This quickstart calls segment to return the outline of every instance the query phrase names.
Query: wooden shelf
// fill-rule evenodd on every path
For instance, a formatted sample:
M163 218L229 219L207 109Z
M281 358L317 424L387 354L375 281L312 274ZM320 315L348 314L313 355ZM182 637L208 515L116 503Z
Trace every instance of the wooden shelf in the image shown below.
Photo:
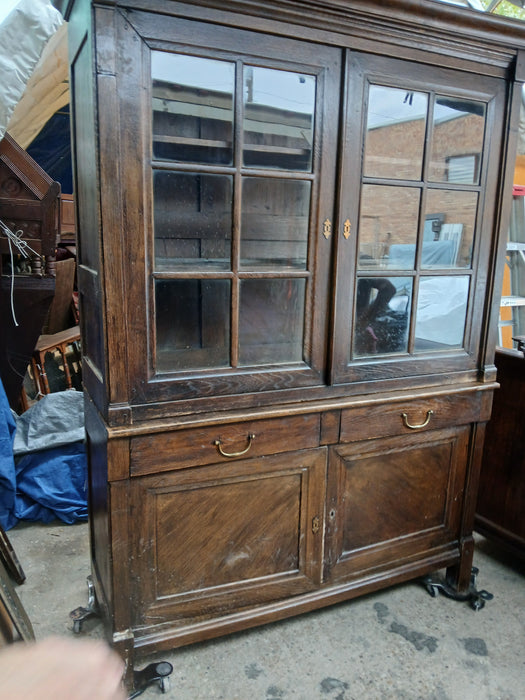
M224 140L201 139L192 137L158 135L154 135L153 139L155 143L162 143L185 146L193 146L203 148L232 148L232 142ZM244 144L244 151L257 152L275 153L293 155L308 155L310 148L298 148L260 144Z

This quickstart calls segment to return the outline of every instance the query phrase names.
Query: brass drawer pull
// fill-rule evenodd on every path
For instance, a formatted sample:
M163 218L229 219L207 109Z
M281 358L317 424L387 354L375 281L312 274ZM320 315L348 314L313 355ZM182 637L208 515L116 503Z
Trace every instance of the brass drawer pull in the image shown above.
M224 451L222 448L220 439L214 441L214 445L218 447L217 448L220 454L225 457L230 458L241 456L247 453L251 447L252 441L256 436L253 434L248 434L248 443L247 447L243 450L238 452L229 453Z
M420 429L427 426L429 423L430 419L433 414L433 410L427 410L426 420L422 423L417 425L413 425L409 423L407 413L401 413L403 420L404 424L407 428L414 429Z

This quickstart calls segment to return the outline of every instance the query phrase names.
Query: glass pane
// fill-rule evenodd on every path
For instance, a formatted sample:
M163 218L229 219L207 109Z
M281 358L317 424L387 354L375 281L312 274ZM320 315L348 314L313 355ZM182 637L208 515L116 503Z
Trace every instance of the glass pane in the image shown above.
M278 70L247 66L244 73L244 165L250 167L276 168L288 170L311 171L314 128L314 119L316 80L314 76Z
M371 85L369 91L367 122L367 131L365 145L364 176L417 180L421 180L428 102L428 94L377 85Z
M382 277L380 278L360 278L357 283L356 306L356 314L354 332L354 357L383 354L406 352L408 344L408 335L413 282L412 277Z
M415 188L373 185L364 185L362 189L359 231L359 269L381 268L404 269L414 269L416 243L418 226L420 190Z
M241 281L239 331L239 364L244 365L254 365L301 362L303 358L303 341L305 298L305 279L259 279L257 280L245 280Z
M460 347L463 343L467 305L469 290L469 277L465 276L457 277L428 277L420 278L416 318L415 341L415 351L422 351Z
M156 371L160 371L204 369L229 366L230 359L230 280L157 280L155 284L156 310Z
M429 166L429 179L438 182L452 182L468 184L479 184L481 157L483 146L485 126L485 104L478 102L442 96L437 96L435 101L431 159Z
M231 164L233 156L233 117L235 64L192 56L153 51L151 56L153 128L153 158L189 162L213 164Z
M154 210L155 262L157 271L187 268L196 269L205 268L230 269L231 236L232 228L232 177L224 175L209 175L174 172L156 171L154 175Z
M476 192L467 192L435 189L427 191L426 211L421 266L425 269L448 268L465 268L471 265L478 196Z
M259 178L245 178L243 182L242 197L241 248L241 266L246 269L270 267L306 269L311 183L307 181Z

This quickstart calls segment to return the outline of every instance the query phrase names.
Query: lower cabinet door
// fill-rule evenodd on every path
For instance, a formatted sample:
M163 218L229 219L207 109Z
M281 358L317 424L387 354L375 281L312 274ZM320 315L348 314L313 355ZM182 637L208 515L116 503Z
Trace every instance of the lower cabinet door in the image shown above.
M263 458L237 460L222 464L178 470L131 480L130 530L133 534L131 583L133 594L134 628L153 628L165 625L186 625L193 621L226 615L233 611L315 589L321 582L326 474L326 447Z
M457 539L460 524L470 431L469 427L428 432L417 435L357 442L332 448L329 458L325 581L332 583L361 576L366 572L389 567L422 556Z

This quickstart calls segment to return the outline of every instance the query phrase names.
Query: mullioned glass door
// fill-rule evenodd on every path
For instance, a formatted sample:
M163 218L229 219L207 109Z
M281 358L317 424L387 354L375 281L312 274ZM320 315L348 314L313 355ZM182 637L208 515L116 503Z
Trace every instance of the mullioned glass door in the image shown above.
M183 381L194 377L216 374L239 386L238 377L274 388L276 381L267 372L286 373L284 387L319 383L325 361L326 338L319 331L326 322L326 301L331 242L322 221L332 216L336 142L331 136L338 117L339 52L330 48L314 52L309 45L283 41L281 56L294 57L294 61L232 53L225 42L222 50L153 49L149 56L151 88L151 169L153 221L151 265L152 333L151 372L158 379ZM207 379L199 390L216 391Z
M498 166L497 160L491 163L489 154L500 137L493 125L494 113L503 95L502 87L496 80L478 79L429 67L417 69L400 61L352 56L347 64L348 100L360 101L365 108L359 124L346 122L349 146L343 171L344 189L341 212L342 239L339 246L338 317L344 321L336 329L336 374L354 379L380 376L382 369L390 376L424 371L425 361L429 369L464 368L475 363L476 333L472 331L477 304L483 303L483 288L479 287L478 267L485 265L482 241L490 225L485 188L495 186L488 169ZM358 152L353 142L363 144L358 165L351 155Z

